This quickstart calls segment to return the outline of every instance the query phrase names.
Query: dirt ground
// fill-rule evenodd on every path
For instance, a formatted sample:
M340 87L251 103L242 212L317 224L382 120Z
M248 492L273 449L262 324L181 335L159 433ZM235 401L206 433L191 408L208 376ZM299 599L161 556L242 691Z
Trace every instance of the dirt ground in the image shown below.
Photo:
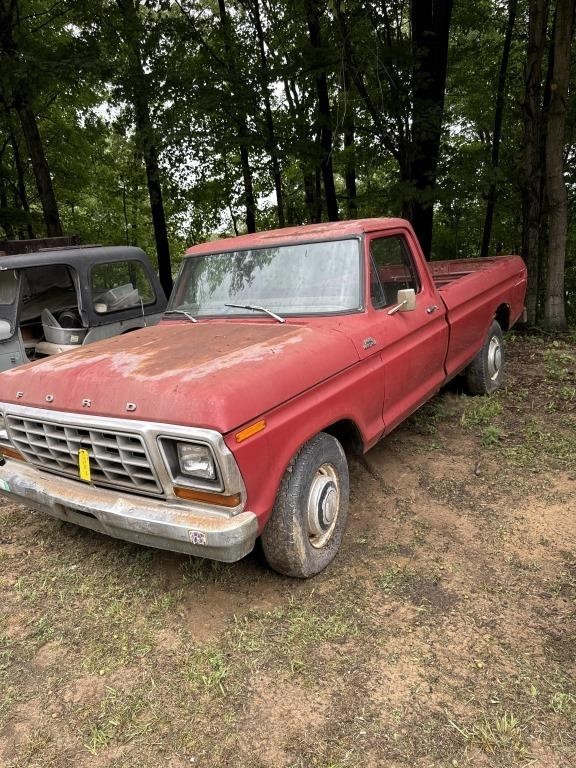
M324 573L310 581L289 580L268 571L258 551L238 564L224 565L132 546L51 519L4 502L0 507L0 767L5 768L146 767L341 768L347 766L397 768L507 767L524 764L546 768L576 767L576 344L572 339L511 337L508 342L508 386L493 398L467 398L454 387L440 394L362 460L351 460L351 514L341 553Z

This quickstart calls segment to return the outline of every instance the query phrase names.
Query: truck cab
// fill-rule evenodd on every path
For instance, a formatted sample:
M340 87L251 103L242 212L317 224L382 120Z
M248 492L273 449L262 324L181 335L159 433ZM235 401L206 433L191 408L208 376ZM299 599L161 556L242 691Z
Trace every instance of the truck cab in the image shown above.
M83 345L153 324L159 321L166 306L166 298L155 272L145 252L135 247L81 246L0 257L0 372L27 362L74 349Z

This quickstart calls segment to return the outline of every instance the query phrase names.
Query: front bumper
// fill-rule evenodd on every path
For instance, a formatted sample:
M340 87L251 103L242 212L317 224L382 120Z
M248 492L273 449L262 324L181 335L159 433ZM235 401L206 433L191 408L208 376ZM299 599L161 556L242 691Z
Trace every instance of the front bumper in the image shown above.
M248 510L234 516L195 504L163 501L91 486L78 481L49 474L21 462L8 459L0 469L0 493L14 501L63 520L121 539L139 544L227 562L238 561L252 550L257 536L258 526L256 515Z

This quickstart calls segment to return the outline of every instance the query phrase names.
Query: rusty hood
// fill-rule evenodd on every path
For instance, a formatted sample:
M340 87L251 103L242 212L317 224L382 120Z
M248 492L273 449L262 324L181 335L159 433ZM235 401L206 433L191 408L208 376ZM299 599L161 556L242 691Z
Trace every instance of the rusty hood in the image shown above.
M0 377L0 401L51 409L212 428L225 433L251 420L357 362L358 356L352 342L340 332L315 325L274 324L265 322L202 322L195 324L177 320L107 340L5 372Z

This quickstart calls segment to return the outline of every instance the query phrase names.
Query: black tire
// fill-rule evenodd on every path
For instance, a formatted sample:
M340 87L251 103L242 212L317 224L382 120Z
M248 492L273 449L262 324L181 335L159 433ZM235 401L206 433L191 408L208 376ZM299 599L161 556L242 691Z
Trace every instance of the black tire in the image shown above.
M302 446L289 465L284 475L271 516L261 536L264 554L270 566L278 572L291 577L307 578L320 572L333 560L338 551L346 523L349 499L349 478L347 461L341 445L334 437L325 433L320 433Z
M487 395L492 393L502 386L504 379L504 347L502 329L497 321L493 321L481 350L465 370L465 375L468 392L473 395Z

